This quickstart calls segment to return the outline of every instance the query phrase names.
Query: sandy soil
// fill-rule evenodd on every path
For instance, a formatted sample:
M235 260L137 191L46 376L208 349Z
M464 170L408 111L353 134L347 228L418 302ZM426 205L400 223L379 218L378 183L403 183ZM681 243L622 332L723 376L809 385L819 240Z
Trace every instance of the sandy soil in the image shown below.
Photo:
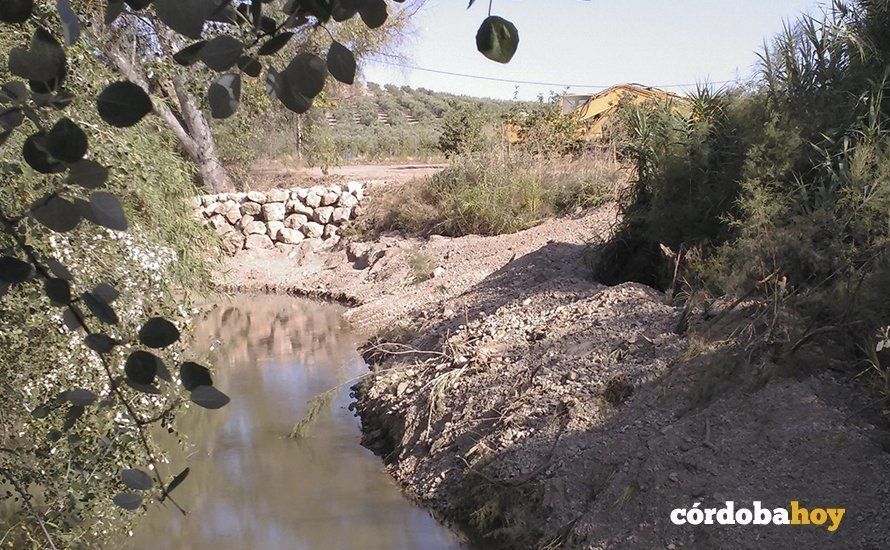
M705 309L694 314L686 337L674 333L680 313L652 288L630 283L609 288L586 279L586 245L606 236L615 219L614 207L603 207L573 219L554 220L512 236L415 239L387 236L374 243L339 245L330 250L258 251L241 253L229 262L225 281L232 287L325 296L352 304L345 317L369 337L379 333L396 345L372 339L364 354L380 371L359 390L366 444L382 455L391 474L420 501L463 527L485 547L656 548L890 547L890 438L858 411L871 398L839 373L787 376L766 360L749 361L720 339L740 317L704 341L701 336L715 320ZM673 508L721 506L728 499L748 508L755 499L771 508L786 507L792 499L812 507L844 507L847 511L837 532L814 526L676 526L668 519Z

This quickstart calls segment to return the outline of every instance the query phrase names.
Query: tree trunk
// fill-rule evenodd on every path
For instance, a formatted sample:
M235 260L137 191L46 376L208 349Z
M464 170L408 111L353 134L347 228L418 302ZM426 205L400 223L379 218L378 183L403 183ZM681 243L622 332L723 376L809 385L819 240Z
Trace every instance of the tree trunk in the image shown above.
M208 193L218 193L233 189L231 178L216 151L215 142L207 119L187 90L180 77L176 77L160 84L166 93L167 98L154 98L153 103L155 113L159 115L171 129L179 142L183 151L197 166L200 180ZM140 69L136 60L130 58L116 46L115 41L101 36L94 36L96 43L101 51L126 78L142 87L149 94L150 87L147 79ZM169 99L176 110L170 108L164 99Z

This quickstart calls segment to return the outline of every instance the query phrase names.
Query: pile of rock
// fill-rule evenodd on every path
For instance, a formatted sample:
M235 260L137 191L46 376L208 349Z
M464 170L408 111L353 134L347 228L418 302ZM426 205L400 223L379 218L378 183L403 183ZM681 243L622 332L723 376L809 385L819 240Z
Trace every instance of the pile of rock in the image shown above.
M337 242L340 229L357 214L357 208L364 198L364 184L352 181L343 186L337 185L290 189L274 189L266 192L228 193L200 197L197 211L223 238L229 250L285 248L311 239Z

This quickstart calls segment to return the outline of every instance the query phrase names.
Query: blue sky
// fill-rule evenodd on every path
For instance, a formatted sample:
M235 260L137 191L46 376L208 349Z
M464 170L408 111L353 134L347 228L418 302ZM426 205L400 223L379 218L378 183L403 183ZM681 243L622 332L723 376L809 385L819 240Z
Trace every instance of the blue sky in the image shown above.
M625 82L638 82L649 85L683 84L734 79L751 75L764 39L781 30L783 20L793 19L803 12L819 14L822 1L805 0L494 0L492 12L516 23L521 38L518 52L508 66L487 60L475 50L475 31L488 12L488 1L479 0L467 11L467 0L429 0L415 17L415 31L402 48L412 66L504 79L584 85L608 85ZM429 88L433 90L487 97L511 98L517 85L417 71L368 61L363 70L367 81ZM563 87L520 84L518 90L520 99L534 99L538 93L563 92ZM590 88L572 87L573 92L595 91Z

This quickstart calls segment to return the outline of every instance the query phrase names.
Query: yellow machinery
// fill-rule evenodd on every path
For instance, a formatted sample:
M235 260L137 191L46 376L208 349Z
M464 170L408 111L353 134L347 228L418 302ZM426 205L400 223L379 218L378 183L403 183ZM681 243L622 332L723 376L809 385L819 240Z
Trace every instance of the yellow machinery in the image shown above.
M586 140L594 140L602 136L606 126L622 100L631 102L637 105L652 101L657 102L671 102L676 108L685 109L688 100L682 96L651 87L647 87L636 84L620 84L593 95L568 95L561 99L561 106L563 114L574 113L586 127Z
M638 105L648 102L670 102L674 109L688 110L688 98L656 88L633 84L619 84L595 94L565 94L559 98L560 113L564 116L577 116L582 124L583 139L588 142L595 141L601 137L622 100ZM518 125L507 123L506 136L508 143L515 144L522 141Z

